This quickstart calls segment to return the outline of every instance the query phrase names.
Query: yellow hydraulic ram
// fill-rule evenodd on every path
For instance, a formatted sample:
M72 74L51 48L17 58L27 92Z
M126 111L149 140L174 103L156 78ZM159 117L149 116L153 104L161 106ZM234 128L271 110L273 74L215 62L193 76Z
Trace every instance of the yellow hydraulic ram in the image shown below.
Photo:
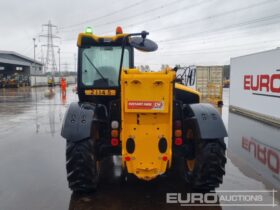
M132 173L141 179L150 180L165 172L171 165L172 151L172 120L173 98L173 92L175 75L174 71L165 70L160 72L142 72L137 69L122 70L121 79L121 98L122 114L121 133L123 166L127 168L128 173Z

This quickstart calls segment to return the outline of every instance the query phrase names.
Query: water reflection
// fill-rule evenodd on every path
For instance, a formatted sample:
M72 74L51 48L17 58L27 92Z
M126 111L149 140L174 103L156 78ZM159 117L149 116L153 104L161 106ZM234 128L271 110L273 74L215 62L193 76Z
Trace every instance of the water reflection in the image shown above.
M27 122L32 122L32 127L34 128L34 132L38 134L43 131L47 131L49 133L53 136L61 128L61 124L63 117L65 111L69 103L73 101L77 101L77 95L72 93L72 91L66 91L61 92L59 87L50 88L48 87L39 87L35 88L25 87L15 89L0 89L0 115L1 119L0 126L0 131L9 129L12 126L18 126ZM68 90L71 90L73 86L69 86Z
M279 191L280 181L280 129L275 127L270 126L257 121L231 113L229 115L229 142L228 155L234 165L238 167L240 171L244 173L247 176L263 183L268 190L275 189ZM277 197L279 201L280 198L278 191Z
M176 168L167 175L164 175L154 180L148 182L139 180L135 177L129 177L126 181L122 179L121 172L121 161L120 157L105 158L101 163L100 182L99 187L97 192L91 195L80 195L72 194L69 206L69 210L115 209L144 209L148 210L161 209L203 209L220 210L221 208L217 202L217 206L207 207L202 205L199 207L181 206L177 203L170 204L166 203L166 193L180 193L182 196L182 200L186 200L187 193L191 193L190 187L184 184L184 180L180 177L178 169L179 169L179 164L174 166Z
M174 172L151 182L145 182L135 179L129 179L127 183L123 183L121 177L121 162L119 157L108 158L102 161L101 177L99 189L95 194L88 197L72 195L69 205L70 192L67 188L65 169L65 140L60 137L61 122L67 106L73 101L78 101L77 94L71 91L73 87L69 87L65 95L60 94L59 87L55 88L56 95L49 98L45 96L46 87L42 88L26 88L0 90L0 137L1 141L0 154L1 163L0 184L0 209L18 209L20 204L22 209L49 209L66 209L66 204L70 210L113 209L217 209L222 207L181 207L177 204L166 204L166 193L171 192L184 194L190 191L189 187L184 185L184 181ZM230 113L229 118L229 133L230 137L228 151L229 156L223 185L217 190L264 190L279 189L280 183L279 174L280 140L280 130L252 120ZM222 110L223 118L226 123L228 118L227 101L228 95L225 91L225 105ZM231 209L224 206L223 209ZM238 209L246 209L239 206ZM264 207L258 209L270 209ZM37 92L37 101L35 91Z

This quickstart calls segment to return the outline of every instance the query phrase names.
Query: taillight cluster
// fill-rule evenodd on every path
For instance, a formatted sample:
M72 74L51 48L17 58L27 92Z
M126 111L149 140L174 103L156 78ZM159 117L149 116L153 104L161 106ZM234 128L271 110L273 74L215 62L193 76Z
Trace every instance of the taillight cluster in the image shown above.
M112 121L111 124L111 145L114 146L118 146L119 144L119 122L117 121Z
M182 133L182 121L178 120L177 119L174 123L174 144L177 146L179 146L183 144Z

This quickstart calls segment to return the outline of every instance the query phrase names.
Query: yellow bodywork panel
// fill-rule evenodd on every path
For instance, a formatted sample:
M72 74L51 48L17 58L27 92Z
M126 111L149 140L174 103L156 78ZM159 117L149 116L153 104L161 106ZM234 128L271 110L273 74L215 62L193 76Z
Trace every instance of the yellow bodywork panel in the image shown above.
M80 47L81 47L82 43L82 39L85 38L90 38L94 40L94 41L98 43L101 40L99 39L103 39L114 42L121 38L125 37L126 36L128 35L126 34L117 34L114 36L97 36L93 34L85 33L81 33L78 35L77 46Z
M173 90L175 75L175 71L147 72L142 72L137 69L131 69L127 70L123 70L121 76L121 95L122 117L121 134L122 148L123 166L127 166L128 173L134 173L139 179L150 180L165 172L167 168L171 166L172 150L172 120L173 98ZM135 151L129 154L126 147L126 143L129 138L133 139L135 146ZM161 138L165 138L167 143L167 148L165 152L161 153L159 149L159 141Z
M181 84L177 83L175 83L175 88L178 89L191 93L197 95L199 98L199 103L201 100L201 93L191 88Z

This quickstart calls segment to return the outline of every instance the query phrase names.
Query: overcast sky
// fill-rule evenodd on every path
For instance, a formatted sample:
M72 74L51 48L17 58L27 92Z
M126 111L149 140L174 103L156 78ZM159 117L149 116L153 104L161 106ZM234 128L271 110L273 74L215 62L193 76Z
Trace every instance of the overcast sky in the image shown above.
M46 40L38 36L47 32L42 30L42 24L46 24L49 20L59 28L53 32L61 38L55 40L55 44L61 47L61 69L74 70L74 55L77 51L76 40L78 33L84 31L86 26L91 26L96 35L104 34L109 35L115 33L115 28L119 25L123 27L124 32L139 32L143 30L150 32L150 38L158 43L159 47L158 52L148 53L136 53L135 61L136 65L147 64L154 68L159 68L161 64L202 65L220 65L229 64L230 58L256 52L280 47L280 0L180 0L123 0L119 1L109 0L98 1L94 0L71 1L67 0L11 0L1 1L0 14L0 26L1 30L0 37L0 50L12 50L33 58L33 37L35 37L38 45L36 52L37 59L41 59L45 53L40 46L46 44ZM54 50L57 56L57 49Z

